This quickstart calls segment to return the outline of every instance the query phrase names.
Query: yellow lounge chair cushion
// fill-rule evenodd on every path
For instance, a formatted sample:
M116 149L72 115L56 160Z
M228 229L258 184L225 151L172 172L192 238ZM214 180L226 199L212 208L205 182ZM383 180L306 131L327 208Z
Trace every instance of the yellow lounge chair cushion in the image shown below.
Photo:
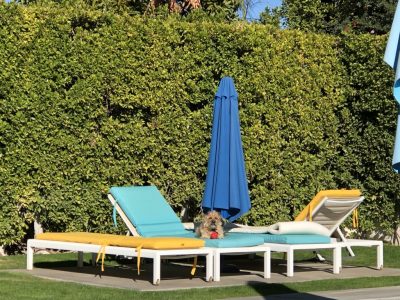
M102 263L101 268L104 272L104 267L105 247L108 246L131 247L136 249L137 253L137 264L138 274L140 274L140 263L141 249L155 249L159 250L174 249L187 249L200 248L206 244L202 239L171 237L151 237L147 238L143 237L137 237L95 233L81 232L53 233L44 233L36 235L35 239L45 240L69 242L101 245L96 261L97 261L101 258ZM191 273L193 276L196 269L197 257L195 257Z
M36 239L43 240L62 241L69 242L82 243L111 246L130 247L135 248L139 246L144 249L179 249L200 248L204 246L205 242L200 239L172 237L151 237L147 238L143 237L123 236L119 235L81 232L53 233L44 233L36 235Z
M300 213L295 219L295 221L305 221L312 213L312 212L324 198L353 198L360 197L361 195L361 191L359 190L323 190L316 194L316 195L306 207Z

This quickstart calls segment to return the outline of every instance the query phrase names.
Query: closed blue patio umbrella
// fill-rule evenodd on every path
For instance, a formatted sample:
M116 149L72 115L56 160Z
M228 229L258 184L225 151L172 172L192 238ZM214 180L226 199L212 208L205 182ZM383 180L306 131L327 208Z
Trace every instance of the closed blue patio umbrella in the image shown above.
M238 95L235 89L233 79L229 77L224 77L221 81L214 99L214 104L212 133L205 189L202 206L204 212L215 210L219 211L223 217L232 222L250 210L251 206L248 189L243 151L241 139L238 106Z
M400 172L400 130L399 126L400 122L400 68L399 60L400 42L400 1L397 6L389 37L384 57L384 61L388 64L393 68L395 72L395 76L393 92L394 97L397 103L398 111L397 126L393 157L392 164L394 171L398 173Z

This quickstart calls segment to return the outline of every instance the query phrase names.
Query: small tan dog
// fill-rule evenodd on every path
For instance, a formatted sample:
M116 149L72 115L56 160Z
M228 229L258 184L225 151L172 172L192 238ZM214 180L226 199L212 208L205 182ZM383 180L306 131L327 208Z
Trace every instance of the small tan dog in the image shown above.
M215 211L211 211L203 215L203 217L202 221L200 225L196 230L197 237L198 236L202 238L215 239L221 239L224 237L223 224L223 220L219 212Z

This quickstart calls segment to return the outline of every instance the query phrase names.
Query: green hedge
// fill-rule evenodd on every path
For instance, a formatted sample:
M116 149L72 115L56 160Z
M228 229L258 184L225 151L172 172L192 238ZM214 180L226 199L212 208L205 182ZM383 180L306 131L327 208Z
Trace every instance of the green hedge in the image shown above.
M367 204L363 206L361 216L362 232L372 231L378 225L390 231L399 212L397 193L400 187L390 167L395 121L395 107L390 95L392 72L382 62L384 38L369 36L346 36L342 38L276 29L261 25L238 22L229 24L203 20L187 22L175 16L159 19L116 15L97 11L87 7L51 4L26 6L0 4L0 244L9 245L19 243L27 234L35 218L48 230L112 231L111 207L106 198L109 186L156 184L178 214L182 208L189 208L189 219L199 214L204 185L210 140L213 97L221 77L227 75L234 77L239 94L242 135L253 209L241 220L255 225L269 224L294 217L318 190L332 188L362 188L367 196Z
M347 84L346 101L340 109L341 131L343 138L343 148L338 159L337 169L338 173L337 182L342 185L351 184L362 188L366 199L360 208L361 218L361 231L365 233L381 228L390 234L395 233L400 221L400 178L392 169L392 158L397 115L397 111L394 99L392 95L392 89L394 77L393 71L383 61L383 56L387 40L387 36L362 35L358 36L349 35L342 38L341 43L343 64L347 70Z

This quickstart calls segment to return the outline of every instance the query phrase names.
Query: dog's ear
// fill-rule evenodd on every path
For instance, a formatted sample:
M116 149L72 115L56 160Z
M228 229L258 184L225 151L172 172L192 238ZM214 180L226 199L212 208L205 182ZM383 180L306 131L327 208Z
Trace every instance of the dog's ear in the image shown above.
M215 211L217 214L221 222L222 226L224 226L226 222L226 221L222 216L220 211Z

